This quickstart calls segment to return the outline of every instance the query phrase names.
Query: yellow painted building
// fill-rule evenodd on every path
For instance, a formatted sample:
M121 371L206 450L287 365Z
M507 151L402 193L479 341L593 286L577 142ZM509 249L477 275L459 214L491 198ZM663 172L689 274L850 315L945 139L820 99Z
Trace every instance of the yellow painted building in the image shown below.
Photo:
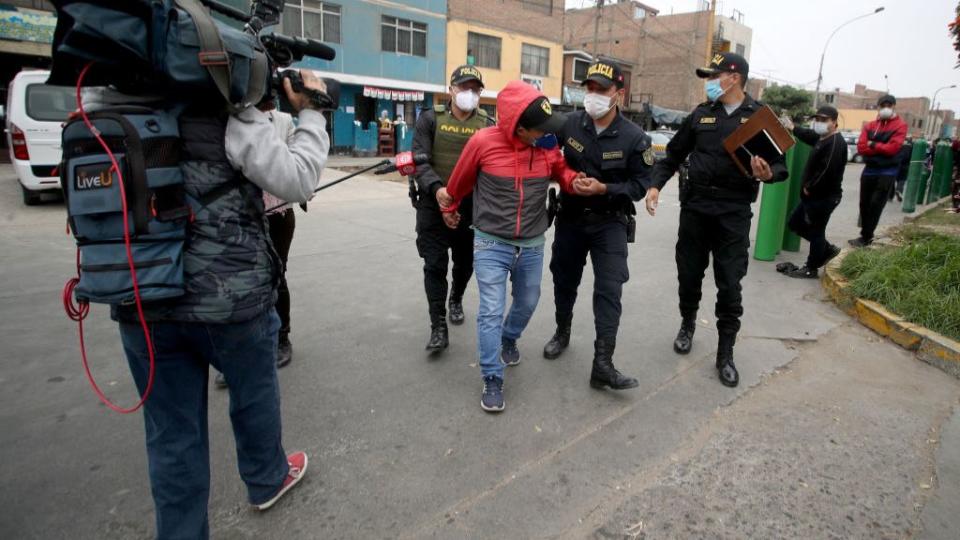
M497 93L509 82L515 80L525 80L539 86L552 103L557 104L561 102L562 89L563 47L561 43L549 41L534 37L505 31L461 20L447 20L447 74L451 73L458 66L469 63L468 56L483 74L485 89L482 95L481 104L494 105ZM469 51L470 33L474 34L472 45L483 39L484 51ZM543 71L542 66L546 64L546 75L522 73L521 64L528 67L527 71ZM439 103L447 100L449 96L441 94L434 99ZM499 56L497 62L493 62L495 47L499 43ZM485 66L492 63L499 63L499 68ZM547 54L543 57L544 49Z
M864 124L877 119L877 111L864 109L838 109L838 126L839 130L857 132L861 131Z

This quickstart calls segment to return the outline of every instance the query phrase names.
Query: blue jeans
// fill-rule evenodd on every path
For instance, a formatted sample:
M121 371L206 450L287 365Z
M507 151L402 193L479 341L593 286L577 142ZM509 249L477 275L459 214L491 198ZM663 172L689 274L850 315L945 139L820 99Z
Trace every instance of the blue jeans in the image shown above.
M239 472L247 487L251 504L263 503L277 493L288 472L286 456L281 443L280 400L275 358L280 322L275 310L271 310L251 320L232 324L210 324L179 322L156 322L149 324L156 362L153 389L143 408L150 481L155 504L157 539L206 539L209 535L207 513L210 478L207 409L209 364L223 373L228 384L230 403L229 410L235 438ZM120 333L133 378L141 392L146 388L149 370L149 359L140 323L120 322Z
M480 238L474 238L474 269L479 291L479 304L477 321L478 331L478 352L481 371L484 377L494 375L503 378L504 364L500 361L501 338L518 340L539 302L544 250L543 246L528 248L520 248L496 241ZM506 299L506 286L508 274L511 280L513 301L508 315L504 318Z

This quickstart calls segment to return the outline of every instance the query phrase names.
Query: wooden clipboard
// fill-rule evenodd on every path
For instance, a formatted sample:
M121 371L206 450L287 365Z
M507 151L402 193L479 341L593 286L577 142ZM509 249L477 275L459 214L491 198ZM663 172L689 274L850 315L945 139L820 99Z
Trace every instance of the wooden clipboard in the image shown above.
M723 142L723 147L737 166L745 176L752 177L753 173L749 165L750 156L758 155L770 163L784 155L788 149L794 145L795 141L789 131L784 128L774 113L768 106L764 105L729 136Z

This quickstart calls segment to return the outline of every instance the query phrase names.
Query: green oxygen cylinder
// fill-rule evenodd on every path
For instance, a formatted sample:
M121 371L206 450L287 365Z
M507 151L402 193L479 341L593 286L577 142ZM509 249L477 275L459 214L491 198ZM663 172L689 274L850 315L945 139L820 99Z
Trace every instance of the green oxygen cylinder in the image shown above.
M923 187L925 174L924 159L927 148L927 141L921 138L914 140L911 155L907 181L903 196L902 211L906 213L913 213L916 209L916 205Z
M941 184L945 175L946 160L949 153L949 146L942 143L938 143L935 148L934 152L934 163L932 175L929 182L929 187L925 199L925 204L930 204L939 198L939 193L941 189Z
M952 151L950 143L943 142L937 145L935 157L935 171L934 180L928 195L927 202L929 204L949 194L952 178L953 160Z
M801 244L801 238L787 227L787 223L794 208L799 204L802 185L802 175L812 151L812 147L798 139L795 145L788 152L789 156L787 162L789 177L787 181L787 197L784 220L781 226L783 230L782 250L798 252Z
M762 261L773 261L780 250L783 242L784 223L786 219L788 192L788 182L792 180L792 172L787 181L770 184L763 183L756 238L754 245L754 259ZM794 145L787 153L785 157L788 171L792 170L791 166Z

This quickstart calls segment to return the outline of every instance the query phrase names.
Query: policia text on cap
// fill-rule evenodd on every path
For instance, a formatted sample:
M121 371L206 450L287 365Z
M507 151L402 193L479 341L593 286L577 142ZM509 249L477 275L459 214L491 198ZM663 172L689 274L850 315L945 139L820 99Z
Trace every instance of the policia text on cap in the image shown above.
M712 254L715 283L718 289L715 312L719 337L716 365L721 383L735 387L740 380L733 361L733 349L742 313L741 281L747 272L750 223L752 218L751 203L756 200L760 182L777 182L786 180L788 174L782 158L771 164L756 156L751 163L753 177L744 176L722 146L722 141L763 105L743 92L748 73L748 63L740 55L722 52L714 56L708 68L697 69L697 75L704 79L708 100L696 107L684 121L668 145L666 158L655 164L647 197L648 211L655 211L660 190L677 171L681 163L689 156L689 181L680 186L681 209L676 256L679 284L679 306L682 324L673 346L676 352L686 355L691 348L704 273Z

